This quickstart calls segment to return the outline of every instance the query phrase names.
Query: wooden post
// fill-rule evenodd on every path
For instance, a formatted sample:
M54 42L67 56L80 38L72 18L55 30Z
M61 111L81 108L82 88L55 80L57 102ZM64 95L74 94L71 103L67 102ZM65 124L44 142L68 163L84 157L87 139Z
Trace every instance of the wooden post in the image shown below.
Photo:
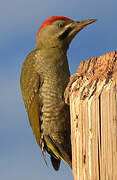
M97 58L93 58L81 63L76 74L72 77L70 82L68 86L69 92L70 105L71 117L71 123L72 145L72 161L74 180L117 180L117 51L113 51Z

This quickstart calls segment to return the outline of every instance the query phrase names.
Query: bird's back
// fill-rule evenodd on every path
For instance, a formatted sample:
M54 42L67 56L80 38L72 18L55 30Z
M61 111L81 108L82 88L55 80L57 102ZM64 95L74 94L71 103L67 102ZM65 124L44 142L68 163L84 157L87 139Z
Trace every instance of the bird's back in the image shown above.
M41 55L45 53L36 49L28 56L23 66L21 78L21 88L24 95L24 100L27 110L30 122L32 128L37 141L41 148L44 153L45 149L52 157L51 160L53 164L56 159L61 159L65 161L69 164L71 164L71 150L70 129L70 122L69 107L64 101L64 91L66 87L69 80L69 76L70 76L68 64L66 54L60 52L60 53L57 57L54 49L55 53L53 57L51 54L51 50L48 57ZM35 108L37 110L35 113Z

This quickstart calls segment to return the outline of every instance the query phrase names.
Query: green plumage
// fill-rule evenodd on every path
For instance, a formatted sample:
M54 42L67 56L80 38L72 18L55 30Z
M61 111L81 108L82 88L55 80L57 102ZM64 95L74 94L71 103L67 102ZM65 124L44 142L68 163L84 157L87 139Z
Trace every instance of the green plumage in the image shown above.
M71 167L71 150L70 129L70 125L69 106L64 103L64 91L68 83L70 74L66 55L64 52L55 49L51 49L46 51L48 55L48 57L44 52L39 50L35 50L30 53L27 57L24 63L21 74L21 88L22 94L28 115L31 126L37 142L39 145L43 153L43 155L46 150L51 156L52 163L56 170L59 168L60 160L61 159L67 162ZM57 55L58 52L58 57Z
M69 106L65 103L64 96L64 92L69 80L70 75L67 58L67 51L70 43L77 33L87 25L96 21L95 19L87 20L79 22L79 21L75 22L68 18L61 16L53 16L44 21L41 27L38 32L37 41L35 50L30 53L27 57L23 65L21 75L20 85L23 98L28 115L29 120L35 137L37 142L41 149L45 160L45 150L50 154L52 164L55 170L58 170L60 165L60 160L62 160L69 164L70 167L72 167L71 137L70 128L70 113Z

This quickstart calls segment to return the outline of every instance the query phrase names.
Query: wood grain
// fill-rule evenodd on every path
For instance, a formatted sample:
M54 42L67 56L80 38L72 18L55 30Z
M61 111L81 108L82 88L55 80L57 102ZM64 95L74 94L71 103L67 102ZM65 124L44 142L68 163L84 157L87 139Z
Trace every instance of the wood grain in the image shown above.
M117 180L117 51L113 51L97 58L93 58L81 63L75 77L74 75L75 80L73 80L68 84L70 104L71 120L72 147L72 163L73 168L74 180Z

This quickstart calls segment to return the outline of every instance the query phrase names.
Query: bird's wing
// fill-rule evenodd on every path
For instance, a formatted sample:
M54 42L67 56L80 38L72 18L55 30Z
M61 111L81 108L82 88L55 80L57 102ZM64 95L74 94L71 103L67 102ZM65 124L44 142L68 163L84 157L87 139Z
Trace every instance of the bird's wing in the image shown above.
M40 147L42 151L45 162L46 162L45 155L45 149L51 156L51 158L52 164L56 171L57 169L58 171L60 164L60 157L57 155L60 154L60 153L58 149L52 141L53 140L49 137L45 137L41 132L41 110L42 104L40 94L39 92L41 87L43 83L43 79L41 75L35 70L35 64L37 56L35 55L35 51L32 51L27 57L23 65L22 69L20 82L21 90L24 102L28 115L29 120L35 137L37 142Z
M36 72L35 71L35 67L34 69L35 63L34 65L35 59L33 58L37 58L35 56L35 52L31 52L27 57L23 65L21 74L20 85L23 98L24 102L28 115L30 123L31 126L37 142L41 148L40 143L41 134L40 127L40 107L41 101L40 103L39 91L41 83L40 75Z

